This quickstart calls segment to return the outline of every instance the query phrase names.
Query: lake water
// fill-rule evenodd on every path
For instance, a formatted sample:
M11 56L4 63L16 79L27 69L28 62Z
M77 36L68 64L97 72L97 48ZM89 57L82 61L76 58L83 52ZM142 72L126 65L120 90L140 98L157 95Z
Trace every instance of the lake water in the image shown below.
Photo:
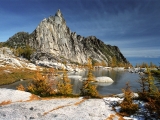
M122 93L122 88L125 88L127 82L129 82L132 91L136 92L139 87L140 89L140 86L138 82L136 82L140 79L140 75L136 73L130 73L127 71L120 71L110 70L100 69L96 69L93 73L95 77L106 76L107 76L112 78L114 82L112 84L110 83L96 83L98 92L102 95L117 94ZM82 81L81 81L77 79L71 79L71 83L73 86L73 93L77 94L80 93L80 89L82 85ZM0 86L2 88L16 89L16 87L20 84L24 84L22 85L27 86L30 81L31 80L25 80L23 81L19 81L9 85L6 85ZM87 71L84 71L78 74L79 75L80 75L84 78L86 78L87 74ZM156 80L156 84L159 84L160 82L160 81ZM78 75L76 74L71 74L74 75Z
M120 71L110 70L98 69L93 72L93 73L95 77L106 76L107 76L113 79L114 82L112 83L96 83L98 92L102 95L103 95L115 94L122 93L122 88L125 88L126 83L129 82L130 85L132 90L136 92L139 87L140 86L137 81L140 79L139 74L135 73L130 73L127 71ZM72 92L76 93L79 93L80 91L80 89L82 85L82 81L76 80L71 79L71 83L73 84L73 89L74 91ZM85 71L83 72L81 72L80 74L84 79L87 75L87 72Z

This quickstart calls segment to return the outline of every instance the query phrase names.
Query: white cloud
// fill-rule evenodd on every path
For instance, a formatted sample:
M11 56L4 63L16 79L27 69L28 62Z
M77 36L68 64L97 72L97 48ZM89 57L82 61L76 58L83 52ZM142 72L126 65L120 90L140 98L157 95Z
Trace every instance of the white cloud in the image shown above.
M159 58L160 56L160 48L148 47L144 48L125 48L121 49L122 54L123 53L125 57L138 57L153 58Z

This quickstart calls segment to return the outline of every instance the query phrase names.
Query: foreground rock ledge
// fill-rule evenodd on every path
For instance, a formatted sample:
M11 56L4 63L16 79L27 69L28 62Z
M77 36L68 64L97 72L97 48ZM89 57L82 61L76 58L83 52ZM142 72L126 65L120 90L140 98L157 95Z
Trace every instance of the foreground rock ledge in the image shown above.
M106 103L102 100L104 99L89 99L85 100L76 98L68 98L66 99L56 99L46 100L42 100L27 102L20 102L14 103L0 107L0 120L26 120L30 119L45 120L103 120L108 118L111 114L115 114L115 112L110 110L112 109L107 105L104 104Z
M0 105L0 120L28 120L32 119L43 120L91 120L89 119L96 120L103 120L108 118L111 114L115 114L115 113L109 105L105 103L104 99L92 99L72 98L57 98L53 99L43 100L41 98L36 100L28 101L31 97L31 93L16 90L6 89L0 89L0 98L4 98L0 102L1 103L9 101L7 105L3 104Z

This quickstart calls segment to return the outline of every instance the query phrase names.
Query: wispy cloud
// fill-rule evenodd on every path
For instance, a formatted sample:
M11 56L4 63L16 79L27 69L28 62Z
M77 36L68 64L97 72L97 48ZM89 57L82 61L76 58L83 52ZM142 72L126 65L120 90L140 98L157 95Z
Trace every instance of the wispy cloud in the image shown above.
M160 56L160 48L150 47L146 47L148 48L125 48L121 49L121 50L126 57L139 57L154 58L159 58Z

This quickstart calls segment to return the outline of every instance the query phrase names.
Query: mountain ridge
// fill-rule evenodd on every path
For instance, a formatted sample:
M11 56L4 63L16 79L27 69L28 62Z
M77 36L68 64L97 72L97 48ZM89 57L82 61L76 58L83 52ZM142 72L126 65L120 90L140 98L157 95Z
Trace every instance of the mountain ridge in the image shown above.
M51 16L48 18L43 19L37 27L31 34L23 32L19 33L16 34L9 39L6 43L11 47L17 48L19 46L23 46L28 45L38 51L40 51L36 53L36 51L32 56L32 60L34 61L36 60L36 56L41 53L49 53L51 57L52 56L57 57L55 58L66 60L70 62L82 63L82 64L86 63L89 57L95 61L99 62L103 61L108 65L113 63L113 58L115 58L118 65L119 64L130 64L120 51L118 47L116 46L107 45L102 41L93 36L84 37L80 35L77 35L76 32L71 32L70 28L66 25L66 22L60 10L58 10L55 15L56 16ZM17 35L19 35L20 36L18 38Z

